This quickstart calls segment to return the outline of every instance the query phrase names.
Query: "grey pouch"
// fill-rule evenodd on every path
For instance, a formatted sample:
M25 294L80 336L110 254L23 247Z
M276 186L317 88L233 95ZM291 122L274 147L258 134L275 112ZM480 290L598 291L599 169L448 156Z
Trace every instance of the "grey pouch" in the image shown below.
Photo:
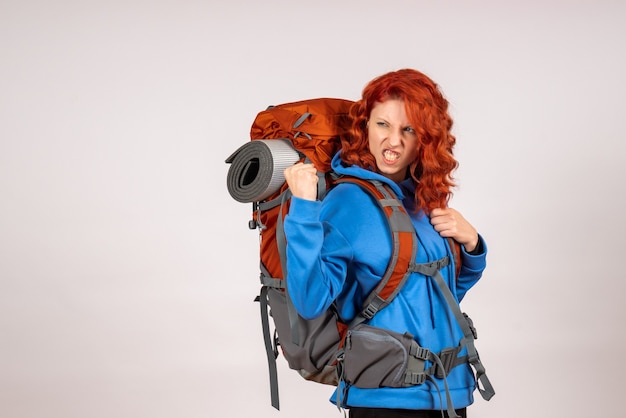
M420 347L409 333L402 334L388 330L363 324L359 324L348 332L344 349L343 368L343 378L346 383L362 388L395 387L402 387L417 384L424 382L407 381L407 376L423 375L425 379L424 366L428 351ZM407 373L408 369L415 373Z

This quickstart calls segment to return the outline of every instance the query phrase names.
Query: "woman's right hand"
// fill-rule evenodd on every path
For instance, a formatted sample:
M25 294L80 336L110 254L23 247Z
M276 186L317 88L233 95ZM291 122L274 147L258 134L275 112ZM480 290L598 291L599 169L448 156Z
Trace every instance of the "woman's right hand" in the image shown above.
M284 175L293 196L308 200L317 200L317 187L318 181L317 170L313 164L305 164L301 162L289 167L284 170Z

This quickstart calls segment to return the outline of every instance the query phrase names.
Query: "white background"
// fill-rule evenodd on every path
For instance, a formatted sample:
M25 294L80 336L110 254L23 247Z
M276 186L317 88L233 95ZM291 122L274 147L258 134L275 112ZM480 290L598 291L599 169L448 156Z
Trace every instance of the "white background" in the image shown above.
M258 309L258 235L247 227L251 206L235 202L226 191L227 156L246 141L255 113L271 104L323 96L357 99L366 81L385 72L405 67L421 69L439 83L450 102L458 144L458 189L452 202L484 234L490 249L485 277L468 295L463 304L479 328L478 348L497 393L490 403L477 396L470 417L596 417L623 414L624 268L624 147L626 6L623 1L529 1L525 2L388 0L246 1L59 1L3 0L0 11L0 416L8 418L211 417L234 416L318 418L342 416L328 401L332 388L303 381L280 362L281 412L271 409Z

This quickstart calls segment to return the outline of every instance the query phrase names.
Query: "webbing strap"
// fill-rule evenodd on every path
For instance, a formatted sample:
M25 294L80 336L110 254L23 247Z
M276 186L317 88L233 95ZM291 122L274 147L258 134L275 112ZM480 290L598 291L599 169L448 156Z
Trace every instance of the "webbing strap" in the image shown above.
M262 285L268 287L276 289L285 289L285 281L281 279L273 278L262 273L260 276L260 281Z
M285 202L292 196L291 190L287 190L283 195L282 198L276 225L276 242L281 263L281 267L283 274L283 280L286 296L286 303L291 331L292 341L296 345L300 346L300 331L298 325L298 314L292 300L289 296L287 288L286 239L284 231L283 216L283 210Z
M268 364L270 383L271 405L279 411L279 401L278 382L276 358L276 347L273 346L270 331L268 305L268 287L263 286L261 289L259 298L261 314L262 329Z
M449 418L461 418L456 413L452 400L448 386L446 374L444 374L443 380L444 384L444 388L446 396L447 412ZM429 360L435 363L441 369L445 368L444 367L439 357L431 352ZM436 387L440 397L440 405L441 403L441 396L440 391L438 385L434 379L429 375L427 376ZM443 411L442 416L443 418Z
M451 397L447 381L447 375L449 370L445 367L456 367L453 365L444 365L440 356L421 346L415 340L411 340L410 355L407 369L404 376L404 384L408 386L415 385L422 385L427 378L433 383L438 392L443 417L443 404L441 395L441 391L437 383L432 377L435 372L441 370L443 375L439 378L443 379L446 396L448 417L453 418L459 418L455 411ZM425 369L425 359L434 364L429 369Z
M312 116L313 115L309 112L304 112L294 123L292 127L292 130L297 130L302 123L310 116ZM299 135L303 134L304 135L310 140L312 140L312 136L306 132L296 131L292 139L296 139Z
M309 112L305 112L298 118L292 127L292 129L296 129L312 114Z
M263 287L268 287L276 289L285 289L285 284L284 280L272 277L271 275L261 260L260 265L260 282Z
M486 371L481 362L475 346L474 334L466 318L461 311L457 302L438 269L430 263L426 264L416 264L414 267L416 271L428 276L433 277L440 290L451 309L456 319L464 334L464 343L466 344L468 353L468 361L475 371L476 375L477 387L483 398L488 401L496 394L486 374ZM478 384L481 383L482 387Z
M325 173L321 172L322 171L317 171L318 182L317 183L318 187L317 188L317 196L318 200L323 200L326 194L327 190L327 185Z
M297 342L299 342L299 333L296 318L297 313L293 304L287 293L286 286L286 279L282 280L274 278L270 275L262 262L260 266L261 272L260 278L262 286L259 298L261 310L262 329L268 364L270 383L270 387L271 405L279 411L279 402L278 380L276 359L278 354L277 349L272 340L270 332L268 302L268 296L269 288L284 289L286 296L287 307L292 334ZM292 195L288 190L280 195L279 201L281 206L279 212L276 228L276 242L281 263L283 274L286 278L286 240L283 227L282 216L284 202Z
M257 203L257 206L258 212L263 212L273 208L281 204L283 195L285 193L283 190L283 192L273 199L260 202Z

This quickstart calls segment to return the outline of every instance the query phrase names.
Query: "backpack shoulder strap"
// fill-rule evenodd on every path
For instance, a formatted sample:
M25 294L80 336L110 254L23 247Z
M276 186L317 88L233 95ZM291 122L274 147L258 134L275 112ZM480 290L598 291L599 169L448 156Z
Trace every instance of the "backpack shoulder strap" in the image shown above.
M417 251L417 239L412 222L406 210L390 186L378 181L373 181L347 176L343 176L336 179L336 183L348 182L356 184L371 195L378 204L384 213L391 231L393 246L393 253L384 275L376 288L365 299L361 313L355 317L350 326L354 326L371 318L381 309L387 306L399 292L411 273Z

